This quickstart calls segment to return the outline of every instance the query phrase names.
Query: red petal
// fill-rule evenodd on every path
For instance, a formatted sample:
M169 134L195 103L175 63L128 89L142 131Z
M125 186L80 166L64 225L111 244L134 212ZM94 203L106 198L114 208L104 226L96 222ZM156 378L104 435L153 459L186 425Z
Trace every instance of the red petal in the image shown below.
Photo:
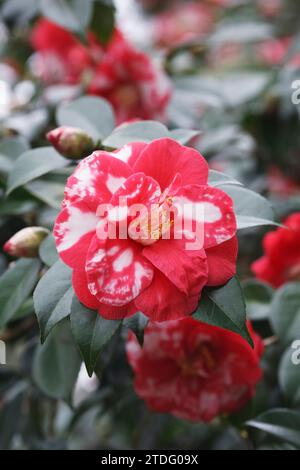
M178 319L188 315L197 309L199 296L189 297L179 291L176 286L163 275L160 271L156 270L152 282L149 287L142 292L135 300L135 304L138 309L152 320L160 322L170 320Z
M72 283L74 291L80 302L88 308L93 310L97 310L99 308L100 304L96 297L91 294L88 288L88 284L87 277L85 270L81 270L75 269L72 275Z
M206 186L191 185L180 188L173 200L173 204L176 208L183 219L183 228L187 228L196 236L200 243L204 243L204 248L209 248L220 244L232 238L236 233L236 220L234 212L232 199L224 192L217 188Z
M86 255L91 241L95 233L96 227L99 220L93 211L82 201L79 201L69 206L64 208L57 217L54 228L54 234L56 241L56 245L59 255L64 262L71 267L76 268L84 267Z
M112 153L114 156L127 164L132 168L139 157L141 153L147 145L146 143L140 142L136 142L134 143L126 144L121 148ZM127 124L123 124L124 127Z
M90 245L86 265L86 269L88 280L88 286L91 293L97 297L99 301L111 306L121 307L127 304L140 294L151 283L153 275L153 269L149 262L144 259L141 246L128 239L122 240L99 240L96 235Z
M72 175L68 180L65 191L65 195L67 203L76 201L82 199L96 212L98 205L102 203L109 202L112 196L119 188L126 179L131 175L132 171L127 164L116 158L114 154L102 151L96 151L90 156L81 161Z
M164 240L162 239L143 250L143 255L159 270L182 292L189 296L199 295L207 280L207 267L206 256L204 250L185 250L186 240Z
M208 266L208 278L207 285L212 286L216 286L224 284L233 277L236 273L236 266L238 250L238 242L236 237L233 238L215 247L210 248L206 249L206 253Z
M122 319L135 313L137 310L133 302L123 307L111 307L104 304L98 301L96 297L91 294L88 288L87 276L85 270L73 270L72 282L75 293L81 303L87 307L93 310L98 310L99 314L103 317L110 320Z
M206 161L198 151L184 146L169 138L162 138L154 141L147 145L134 165L134 171L141 171L155 179L159 183L162 190L169 186L173 180L177 172L182 176L182 185L197 184L206 184L208 176L208 166Z

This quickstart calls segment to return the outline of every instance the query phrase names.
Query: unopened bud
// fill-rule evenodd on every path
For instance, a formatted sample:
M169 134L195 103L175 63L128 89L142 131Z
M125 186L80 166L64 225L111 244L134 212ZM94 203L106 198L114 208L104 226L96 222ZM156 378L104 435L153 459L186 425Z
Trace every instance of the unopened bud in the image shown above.
M20 257L33 258L38 256L39 247L44 238L49 234L49 230L42 227L28 227L23 229L18 232L11 238L7 241L3 247L3 250L12 256L16 257Z
M77 160L85 157L89 155L95 148L95 144L92 138L84 131L80 129L66 126L62 126L55 129L51 131L47 134L47 139L57 151L67 158L73 159Z

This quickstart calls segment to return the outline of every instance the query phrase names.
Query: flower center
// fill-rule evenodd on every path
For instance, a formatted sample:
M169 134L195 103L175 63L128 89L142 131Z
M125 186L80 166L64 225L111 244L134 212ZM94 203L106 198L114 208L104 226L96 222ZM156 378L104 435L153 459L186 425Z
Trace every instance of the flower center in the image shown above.
M154 243L159 240L163 236L168 239L170 238L170 229L174 222L171 209L173 202L171 197L168 197L161 202L156 204L152 204L149 208L144 208L137 217L132 220L128 228L128 234L130 238L146 246Z
M195 358L191 357L185 358L181 361L179 365L181 369L183 375L196 375L204 377L207 377L210 372L214 369L216 365L216 361L214 356L208 345L202 344L197 348L197 354Z
M137 89L134 85L130 84L123 84L118 87L115 93L115 95L116 101L126 108L130 108L136 105L139 101L139 94Z

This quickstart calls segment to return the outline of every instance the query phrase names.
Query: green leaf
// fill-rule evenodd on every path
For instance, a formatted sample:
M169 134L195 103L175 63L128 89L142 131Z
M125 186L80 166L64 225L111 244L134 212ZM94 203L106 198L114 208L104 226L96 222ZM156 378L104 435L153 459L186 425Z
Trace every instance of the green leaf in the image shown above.
M110 104L105 100L98 97L86 96L78 99L70 103L64 104L58 108L56 119L60 126L68 126L80 128L88 133L91 137L97 141L102 139L111 133L115 126L114 112Z
M59 260L52 266L42 278L35 289L33 298L34 300L35 311L38 319L41 337L43 343L53 327L59 322L70 314L73 295L72 282L71 283L72 273L71 269Z
M99 315L98 312L88 309L82 305L76 297L74 297L71 309L71 326L73 334L81 355L85 363L87 371L90 377L93 374L99 354L104 347L116 332L120 325L121 321L106 320Z
M282 391L284 396L292 407L299 407L300 403L300 365L298 362L299 358L300 342L298 343L297 349L290 347L286 350L280 362L278 374L279 381L280 387ZM297 363L292 359L295 354L297 357Z
M10 171L13 166L16 159L23 153L29 149L27 141L24 138L18 137L16 138L10 138L3 140L0 145L0 172L7 173Z
M149 320L145 315L140 312L137 312L136 314L125 319L124 318L123 324L124 326L134 332L141 346L143 345L144 339L144 330L148 324Z
M214 170L209 170L209 185L216 187L220 187L224 185L228 185L243 186L240 182L228 175L224 173Z
M14 316L23 303L28 297L32 291L37 281L40 268L40 262L36 259L20 259L0 277L0 328L4 327Z
M234 209L237 219L237 226L239 230L251 227L266 225L279 225L274 222L274 212L271 205L267 200L257 193L243 187L239 186L228 185L222 187L222 190L226 192L232 199L234 203Z
M236 277L233 277L228 283L221 287L213 289L211 288L206 289L203 294L197 310L193 315L194 318L200 321L223 328L228 329L239 334L253 346L253 342L249 334L246 324L246 312L245 303L241 286Z
M169 132L169 137L179 142L184 145L188 144L192 139L199 136L202 132L198 130L180 129L174 129Z
M34 381L45 394L53 398L62 399L70 403L72 399L72 393L79 371L81 364L81 360L74 342L70 327L70 321L67 319L57 324L43 345L38 345L33 362L33 367L32 371Z
M61 202L64 197L64 192L65 186L58 182L48 181L45 179L38 179L25 185L25 189L32 195L49 206L55 209L61 209Z
M17 159L8 176L7 189L7 194L11 193L15 189L47 173L56 169L61 168L69 164L67 160L61 157L59 153L55 151L52 147L43 147L30 150L24 153Z
M274 291L269 285L260 281L253 279L243 282L243 287L246 304L247 317L252 320L263 320L268 319L271 310L270 306L272 299Z
M42 15L48 18L52 21L69 30L79 33L85 32L86 29L91 19L93 5L92 0L41 0L40 6Z
M270 318L271 324L273 329L276 334L285 345L289 344L295 339L300 338L300 283L294 282L296 283L290 283L285 285L276 291L270 308L271 313Z
M256 418L247 422L246 424L251 427L264 431L293 445L300 446L300 414L299 412L282 408L274 409L273 410L267 411Z
M46 265L50 267L51 266L59 260L58 254L56 248L54 236L50 233L42 242L39 248L39 255L41 259Z
M94 33L101 43L107 43L111 37L114 27L115 20L114 22L115 9L113 5L106 5L103 1L99 0L95 0L94 2L92 19L90 23L90 30Z
M109 147L115 148L119 148L129 143L134 142L150 142L153 140L165 137L170 137L168 129L162 124L155 121L140 121L127 124L123 124L119 126L103 141L103 145Z

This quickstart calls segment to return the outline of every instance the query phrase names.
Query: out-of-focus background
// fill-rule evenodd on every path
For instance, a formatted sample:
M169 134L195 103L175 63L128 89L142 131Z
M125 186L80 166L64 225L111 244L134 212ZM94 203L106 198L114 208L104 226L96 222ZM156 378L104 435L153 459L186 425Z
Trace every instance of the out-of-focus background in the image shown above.
M212 169L226 173L267 198L274 206L279 222L291 213L300 210L300 2L292 0L99 0L97 15L89 25L87 19L90 1L22 0L1 0L0 7L0 246L19 230L29 225L41 225L51 230L60 207L68 170L63 168L33 181L22 181L22 170L13 184L11 173L15 158L30 147L46 145L46 133L56 126L56 108L62 104L86 94L106 98L114 108L118 125L142 119L159 121L171 129L180 128L192 145L204 155ZM7 365L0 365L0 448L22 449L171 448L248 449L249 443L239 426L242 422L272 407L290 406L298 410L299 399L291 400L299 386L281 388L277 371L285 346L271 343L263 358L264 377L253 400L237 415L216 420L209 424L194 424L163 414L150 412L133 391L132 374L123 351L126 332L119 333L102 352L98 367L98 374L88 378L85 368L74 360L66 383L63 365L65 356L74 354L73 348L60 351L60 339L55 338L42 358L39 349L39 335L31 293L37 281L39 269L31 263L17 277L1 284L0 301L6 307L0 313L0 339L5 342ZM268 228L241 232L238 270L240 277L245 283L252 275L250 265L263 253L261 242ZM266 338L274 336L265 315L273 291L263 288L252 299L255 284L251 284L248 291L251 318L260 334ZM287 446L263 435L255 437L258 449ZM0 257L0 274L4 273L13 259L2 251ZM126 46L120 44L118 34L125 38ZM53 371L60 368L59 383ZM73 15L70 5L80 16ZM69 398L74 387L72 403Z

